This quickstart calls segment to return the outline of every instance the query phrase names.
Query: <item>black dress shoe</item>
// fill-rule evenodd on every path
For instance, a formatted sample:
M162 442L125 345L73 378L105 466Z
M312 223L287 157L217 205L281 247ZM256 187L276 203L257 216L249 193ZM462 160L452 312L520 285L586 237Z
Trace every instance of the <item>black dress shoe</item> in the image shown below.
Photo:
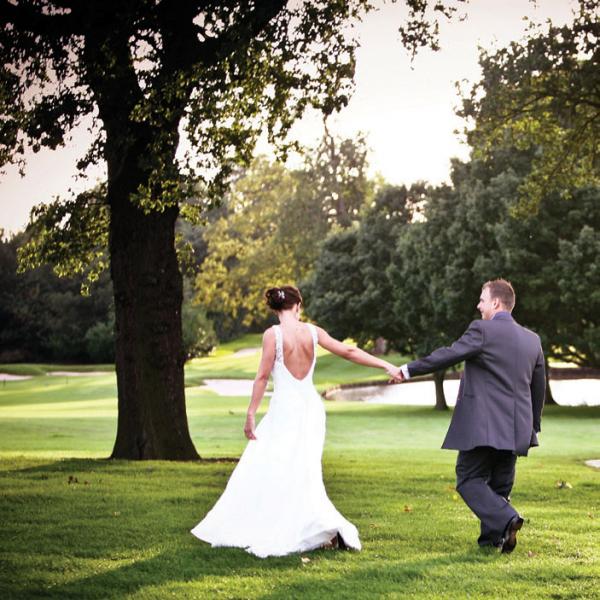
M501 548L501 553L511 553L516 546L517 542L517 535L518 531L522 528L524 521L521 517L517 515L510 521L506 528L503 538Z

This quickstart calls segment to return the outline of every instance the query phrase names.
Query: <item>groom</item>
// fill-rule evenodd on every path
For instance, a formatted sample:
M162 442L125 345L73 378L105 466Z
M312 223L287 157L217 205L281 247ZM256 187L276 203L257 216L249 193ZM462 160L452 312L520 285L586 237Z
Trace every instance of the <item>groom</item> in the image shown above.
M508 500L514 482L516 455L527 455L529 447L538 445L536 433L540 433L540 422L545 393L545 377L544 360L539 336L516 323L511 314L516 301L512 284L502 279L484 283L478 305L482 318L472 322L462 337L448 347L438 349L428 356L400 366L402 380L443 369L465 360L465 366L451 423L442 448L459 450L456 466L457 490L465 502L481 521L481 533L477 542L482 546L493 545L508 553L515 549L517 533L523 524L523 520Z

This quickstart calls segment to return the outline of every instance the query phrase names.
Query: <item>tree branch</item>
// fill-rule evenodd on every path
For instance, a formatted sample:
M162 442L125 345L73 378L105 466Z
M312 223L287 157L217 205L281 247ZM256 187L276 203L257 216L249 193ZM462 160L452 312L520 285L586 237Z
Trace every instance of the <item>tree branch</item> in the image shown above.
M236 23L227 29L220 36L213 38L208 38L201 42L198 38L197 26L189 27L183 32L182 39L185 35L184 44L179 44L186 49L184 56L179 56L180 60L184 58L189 66L199 62L206 67L213 66L229 55L236 49L247 46L252 39L256 38L269 22L281 12L287 4L287 0L260 0L252 11L247 13ZM174 0L166 0L160 5L163 10L163 15L168 11L184 11L188 13L192 7L197 6L196 2L185 3ZM188 22L193 25L191 18Z

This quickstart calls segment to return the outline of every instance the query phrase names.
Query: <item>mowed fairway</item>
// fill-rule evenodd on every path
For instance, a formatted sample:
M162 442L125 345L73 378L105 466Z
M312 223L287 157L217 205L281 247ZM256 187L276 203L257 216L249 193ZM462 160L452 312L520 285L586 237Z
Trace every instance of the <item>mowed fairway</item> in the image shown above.
M237 549L212 549L188 534L222 492L234 464L227 460L192 463L108 461L116 429L116 390L114 373L88 377L56 377L39 375L29 380L0 383L0 598L509 598L600 598L600 472L584 465L585 459L600 458L600 408L545 408L540 447L519 462L513 502L527 519L514 554L502 555L476 548L477 522L454 491L454 453L439 450L450 416L425 408L327 402L328 430L324 459L324 475L328 493L340 511L358 526L364 547L360 553L325 550L263 561ZM221 349L215 357L193 361L186 370L189 423L196 447L204 458L237 458L245 446L242 429L248 398L220 396L198 386L204 377L252 378L259 355L235 356L232 351L261 343L253 337ZM381 378L381 372L343 365L331 356L322 356L316 380L321 389L337 382Z

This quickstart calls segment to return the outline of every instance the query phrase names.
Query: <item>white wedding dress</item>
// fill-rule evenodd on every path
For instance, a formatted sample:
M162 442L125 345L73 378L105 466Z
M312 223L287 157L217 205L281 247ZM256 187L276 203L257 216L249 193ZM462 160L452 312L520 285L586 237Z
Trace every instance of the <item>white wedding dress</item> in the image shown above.
M356 527L340 514L327 496L322 477L321 461L325 432L325 412L322 399L314 387L312 380L316 357L317 333L314 325L309 325L313 339L313 360L309 372L301 381L290 373L284 363L282 329L274 325L276 341L276 356L272 373L274 388L268 411L256 428L256 439L249 442L218 501L201 522L190 531L193 535L215 546L240 547L261 558L311 550L329 542L338 533L349 548L359 550L361 545Z

